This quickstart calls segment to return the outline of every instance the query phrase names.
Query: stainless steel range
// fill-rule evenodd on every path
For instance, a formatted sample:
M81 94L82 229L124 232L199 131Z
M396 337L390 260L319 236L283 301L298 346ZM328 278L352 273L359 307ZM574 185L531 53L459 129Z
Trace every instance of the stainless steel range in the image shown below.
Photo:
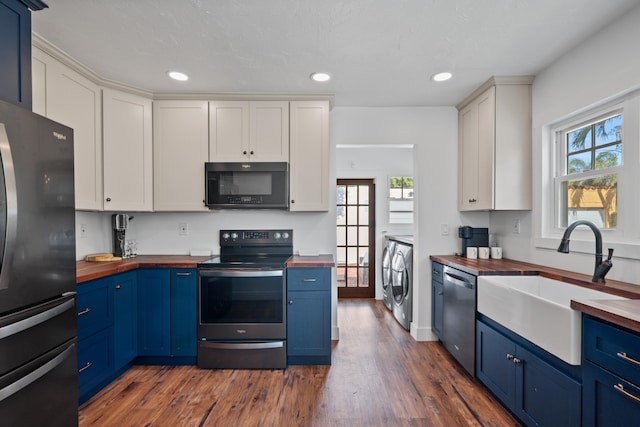
M212 258L198 265L198 336L197 365L202 368L233 369L286 369L286 262L293 253L292 230L220 230L220 256Z

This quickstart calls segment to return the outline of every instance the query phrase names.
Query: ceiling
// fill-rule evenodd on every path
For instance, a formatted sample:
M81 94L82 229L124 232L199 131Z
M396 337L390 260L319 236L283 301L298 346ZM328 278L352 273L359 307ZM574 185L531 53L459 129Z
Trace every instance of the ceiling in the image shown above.
M241 92L335 93L335 106L432 106L455 105L491 76L534 75L586 38L640 3L634 0L249 0L45 0L50 8L33 13L33 31L106 79L156 93L216 93ZM308 76L315 71L328 71L333 77L329 83L313 83ZM432 74L445 70L455 74L452 80L438 84L428 79ZM168 70L179 70L191 76L187 82L175 82L166 76Z

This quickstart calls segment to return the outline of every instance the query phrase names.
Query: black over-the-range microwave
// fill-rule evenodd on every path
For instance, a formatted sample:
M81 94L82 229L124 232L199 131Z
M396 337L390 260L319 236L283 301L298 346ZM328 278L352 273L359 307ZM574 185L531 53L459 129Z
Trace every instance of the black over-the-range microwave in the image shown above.
M205 205L211 209L287 209L289 205L289 185L288 162L225 163L207 162L205 166Z

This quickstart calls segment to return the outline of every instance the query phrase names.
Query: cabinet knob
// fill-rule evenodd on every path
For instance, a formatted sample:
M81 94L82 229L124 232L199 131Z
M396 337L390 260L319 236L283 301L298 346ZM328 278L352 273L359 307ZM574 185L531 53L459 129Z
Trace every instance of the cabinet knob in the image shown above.
M293 305L294 301L293 300L289 300L288 303L289 305Z
M111 198L109 197L107 197L106 200L106 202L111 202Z
M250 151L250 155L254 155L254 151L252 151L254 150Z
M516 365L520 365L522 361L520 359L516 358L515 359L514 357L513 362Z
M291 203L294 204L295 202L295 200L291 200Z
M247 150L243 151L242 155L243 153L243 155L247 155L247 151L245 151Z
M511 354L507 353L506 355L506 359L509 360L513 360L514 358L515 357Z
M121 289L121 285L119 284L118 283L115 287L116 290L120 290Z

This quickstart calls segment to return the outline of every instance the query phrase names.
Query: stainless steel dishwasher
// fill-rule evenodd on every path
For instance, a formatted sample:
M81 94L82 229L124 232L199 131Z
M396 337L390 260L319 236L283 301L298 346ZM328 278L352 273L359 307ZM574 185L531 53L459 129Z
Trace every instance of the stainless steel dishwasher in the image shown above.
M448 266L443 267L443 289L444 293L443 312L443 343L447 349L473 377L475 366L475 323L476 301L476 276Z

